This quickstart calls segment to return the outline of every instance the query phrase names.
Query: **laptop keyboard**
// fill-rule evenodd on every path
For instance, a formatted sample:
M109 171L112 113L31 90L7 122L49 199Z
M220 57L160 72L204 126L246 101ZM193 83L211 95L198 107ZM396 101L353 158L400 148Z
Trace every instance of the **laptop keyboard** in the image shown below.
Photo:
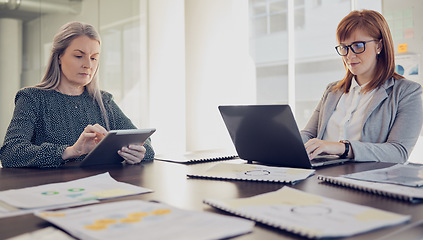
M327 159L321 158L317 159L313 159L312 158L311 163L319 163L327 161Z
M333 160L339 159L339 156L337 155L323 155L319 156L311 160L311 163L319 163L328 161Z

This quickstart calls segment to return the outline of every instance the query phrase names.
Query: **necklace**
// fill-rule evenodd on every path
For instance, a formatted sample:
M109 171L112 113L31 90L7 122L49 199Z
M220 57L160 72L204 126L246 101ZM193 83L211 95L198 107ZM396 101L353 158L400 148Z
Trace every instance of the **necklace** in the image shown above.
M74 106L75 109L78 109L79 104L80 106L81 100L80 95L78 96L74 96L65 94L62 92L61 92L59 88L56 88L58 92L62 94L69 103ZM69 99L75 97L79 97L77 102L76 102L72 100Z

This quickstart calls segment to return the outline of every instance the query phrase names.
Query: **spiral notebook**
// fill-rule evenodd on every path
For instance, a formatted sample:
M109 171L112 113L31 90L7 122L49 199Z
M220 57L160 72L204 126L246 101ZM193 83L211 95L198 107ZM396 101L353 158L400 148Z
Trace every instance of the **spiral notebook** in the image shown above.
M305 192L285 186L279 190L250 197L233 199L204 199L204 203L227 212L276 228L290 232L308 238L325 238L346 237L406 222L411 218L407 215L403 215L374 208L323 197Z
M189 152L180 154L176 153L172 154L157 154L155 157L156 160L188 164L204 162L228 160L233 159L238 157L234 150L229 150L225 149L221 150L220 149L216 150L209 150Z
M378 169L359 172L350 174L342 175L344 177L353 179L360 180L375 182L395 184L407 186L412 187L423 187L423 165L407 164L396 164L390 167Z
M253 164L246 164L226 163L222 162L217 164L209 169L200 172L187 174L188 177L195 178L230 180L252 181L269 182L288 183L293 184L303 180L314 174L315 170L294 168L279 167L275 167L265 166Z
M376 182L365 181L359 180L343 177L335 177L319 175L317 178L325 182L337 185L354 189L378 195L385 196L410 202L414 203L423 202L423 188L406 186L395 184Z

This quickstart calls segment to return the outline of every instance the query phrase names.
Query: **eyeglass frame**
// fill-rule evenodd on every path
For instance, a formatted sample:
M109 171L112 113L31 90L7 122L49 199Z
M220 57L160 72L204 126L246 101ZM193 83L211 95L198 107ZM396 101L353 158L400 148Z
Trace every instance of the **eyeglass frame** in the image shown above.
M372 42L375 41L380 41L380 39L372 39L374 40L365 41L361 41L353 42L352 44L348 45L344 45L345 48L346 46L347 51L345 55L341 55L338 50L338 47L341 47L341 44L336 46L335 45L336 52L339 54L337 55L343 56L347 56L349 52L349 50L350 48L352 52L356 54L360 54L364 52L365 52L366 48L366 43ZM356 44L358 43L362 43L364 44L363 49L364 47L363 51L358 53L354 51L354 48L353 50L352 45Z

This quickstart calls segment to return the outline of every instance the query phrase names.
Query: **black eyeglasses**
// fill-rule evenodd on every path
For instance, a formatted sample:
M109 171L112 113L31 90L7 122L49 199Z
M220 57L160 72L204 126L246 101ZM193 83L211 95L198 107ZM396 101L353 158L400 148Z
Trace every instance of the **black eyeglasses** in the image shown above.
M348 55L349 48L351 48L352 52L356 53L354 54L359 54L364 52L365 50L365 44L369 42L376 41L380 41L378 40L368 40L370 41L365 41L355 42L350 45L344 45L342 44L335 47L335 48L337 52L340 56L344 56Z

